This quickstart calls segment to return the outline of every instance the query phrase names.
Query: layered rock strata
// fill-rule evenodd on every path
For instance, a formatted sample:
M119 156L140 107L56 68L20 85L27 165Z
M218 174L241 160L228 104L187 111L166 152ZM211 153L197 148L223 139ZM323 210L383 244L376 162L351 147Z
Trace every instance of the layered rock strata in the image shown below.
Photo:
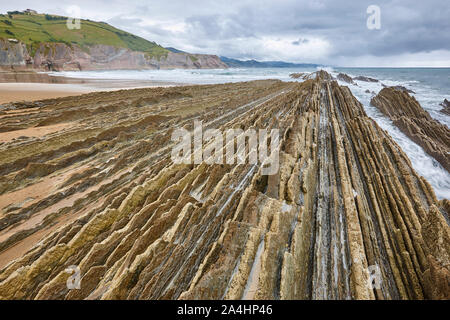
M353 80L357 80L367 82L379 82L379 80L372 78L364 76L358 76L354 78L353 79Z
M423 109L414 97L409 95L407 92L393 88L385 88L380 91L378 95L372 98L371 104L378 108L382 113L391 119L396 126L412 140L423 148L426 152L437 160L446 170L450 172L450 129L445 125L433 119L428 112Z
M352 78L348 75L343 73L339 73L337 76L337 79L345 82L351 84L355 84Z
M381 84L383 88L389 88L399 91L403 91L403 92L415 94L416 93L412 90L400 85L392 86L388 86L382 83L383 84Z
M445 100L441 103L440 104L443 108L439 111L445 114L450 116L450 101L446 100L448 99L443 99Z
M290 78L295 79L304 78L305 74L306 73L292 73L288 76L290 76Z
M35 70L39 71L88 70L153 69L169 69L180 68L197 69L220 68L227 68L227 65L214 55L200 54L176 53L168 51L164 55L156 56L152 56L146 52L134 51L129 49L105 45L94 45L84 48L82 48L75 44L68 45L64 43L40 43L38 48L32 53L23 42L11 42L5 39L0 39L0 70Z
M0 236L0 299L430 299L449 299L450 232L448 219L449 201L438 202L430 184L414 171L409 160L392 138L364 113L363 107L346 87L341 87L322 71L316 78L300 83L285 83L278 81L257 81L244 83L159 89L142 89L103 93L43 101L37 105L10 106L0 120L2 133L18 133L0 146L1 197ZM193 120L202 120L205 128L280 129L280 171L270 176L262 176L260 164L227 165L217 164L174 164L170 158L172 130L178 126L192 130ZM66 282L71 274L65 270L77 265L81 274L80 289L68 289ZM35 131L44 127L52 132L38 136ZM378 276L373 285L371 272Z

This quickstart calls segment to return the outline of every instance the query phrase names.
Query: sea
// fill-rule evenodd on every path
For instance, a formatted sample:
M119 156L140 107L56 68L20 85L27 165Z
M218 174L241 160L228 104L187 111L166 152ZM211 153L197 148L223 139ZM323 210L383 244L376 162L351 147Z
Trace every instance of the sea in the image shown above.
M353 77L364 76L379 79L377 83L367 82L355 80L355 86L338 80L341 85L348 86L354 95L363 105L367 114L372 118L385 130L390 134L408 156L415 170L429 181L439 199L445 198L450 199L450 174L433 158L424 152L424 150L405 135L386 117L370 104L371 97L383 88L382 84L389 86L401 85L415 92L412 94L426 111L436 120L450 127L450 117L440 112L443 107L439 105L445 99L450 100L450 68L354 68L322 67L335 77L341 72ZM278 79L284 81L303 81L291 79L289 74L299 72L315 72L318 68L232 68L228 69L209 69L193 70L187 69L165 70L119 70L97 71L80 71L49 73L56 76L62 76L74 78L120 80L149 80L161 82L200 84L214 84L265 79Z

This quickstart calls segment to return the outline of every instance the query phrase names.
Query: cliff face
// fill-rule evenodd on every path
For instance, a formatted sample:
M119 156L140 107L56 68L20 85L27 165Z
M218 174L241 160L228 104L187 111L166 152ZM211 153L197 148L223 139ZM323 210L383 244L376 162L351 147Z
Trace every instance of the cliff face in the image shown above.
M15 66L23 68L24 67L31 64L31 58L28 53L26 45L20 42L11 42L5 39L0 39L0 67L2 68L11 66Z
M412 140L422 147L426 152L437 160L446 170L450 172L450 129L446 126L433 119L428 112L423 109L414 97L410 96L407 92L393 88L385 88L380 91L378 95L372 98L371 104L375 106L384 114L392 120L396 126Z
M0 68L10 70L22 70L29 69L41 71L86 70L138 69L160 69L183 68L227 68L227 65L220 60L217 56L211 55L180 53L174 53L169 51L165 54L157 56L152 56L147 53L105 45L95 45L83 50L78 46L74 44L70 46L64 43L41 43L38 48L34 48L32 53L26 45L21 42L14 42L3 39L0 39Z
M0 210L0 299L304 299L450 299L450 254L449 201L438 202L428 182L414 171L408 158L390 136L365 114L363 107L346 87L341 87L324 72L302 84L276 81L258 81L219 85L129 90L101 93L7 106L0 121L3 143L0 147ZM169 156L174 143L170 139L173 128L182 127L192 130L194 118L203 121L203 128L280 129L280 170L272 176L262 176L260 164L231 165L174 164ZM80 289L69 289L67 267L78 266L81 278Z

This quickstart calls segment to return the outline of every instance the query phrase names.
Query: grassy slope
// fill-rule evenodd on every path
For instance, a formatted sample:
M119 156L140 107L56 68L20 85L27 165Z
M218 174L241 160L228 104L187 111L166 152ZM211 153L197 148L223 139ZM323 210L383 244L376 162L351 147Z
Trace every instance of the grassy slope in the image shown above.
M156 57L166 56L169 51L153 42L149 41L113 27L103 22L95 22L88 20L81 20L81 29L77 29L69 30L66 25L66 18L58 16L50 16L51 21L43 14L18 14L8 15L0 15L0 38L14 38L20 40L28 45L33 53L38 43L53 42L62 42L68 44L76 44L85 49L91 45L100 44L109 45L117 47L128 48L135 51L142 51L148 53L149 56Z

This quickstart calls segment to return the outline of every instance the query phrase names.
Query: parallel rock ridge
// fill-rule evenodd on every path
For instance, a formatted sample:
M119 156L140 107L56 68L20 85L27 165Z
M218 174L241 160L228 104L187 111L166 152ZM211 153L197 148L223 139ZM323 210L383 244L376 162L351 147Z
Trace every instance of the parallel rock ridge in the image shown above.
M433 119L428 112L423 109L414 97L403 91L392 88L385 88L380 91L378 95L372 98L371 104L375 106L384 114L392 120L396 126L412 140L422 147L425 151L437 160L446 170L450 172L450 129L445 125Z
M278 81L257 81L235 84L157 89L141 89L43 101L42 105L14 106L0 119L3 132L42 128L56 130L41 137L10 140L1 145L0 168L3 177L0 200L3 210L0 222L0 261L4 267L0 272L0 299L446 299L450 298L450 232L448 217L450 206L448 200L438 202L429 183L414 171L408 158L390 136L365 114L362 106L346 87L341 87L325 73L319 72L316 78L300 83L285 83ZM279 129L281 144L279 173L263 177L260 165L200 165L173 164L170 158L170 131L182 125L192 131L194 119L203 120L206 128ZM81 289L68 289L66 267L77 265L81 272ZM377 270L379 281L372 282L372 270ZM53 127L72 121L69 127Z
M446 100L448 99L443 99L445 100L441 103L440 104L443 108L439 111L445 114L450 116L450 101Z

